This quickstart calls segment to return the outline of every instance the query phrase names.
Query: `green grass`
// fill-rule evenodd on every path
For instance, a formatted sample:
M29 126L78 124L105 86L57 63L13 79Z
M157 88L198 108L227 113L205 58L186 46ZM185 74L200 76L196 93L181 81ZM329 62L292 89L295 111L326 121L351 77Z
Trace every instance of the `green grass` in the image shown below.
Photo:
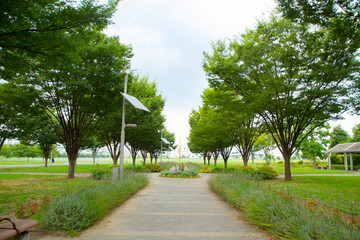
M340 217L329 214L320 207L316 208L309 206L306 207L302 202L295 199L284 193L280 194L272 187L268 188L265 184L269 184L269 182L260 182L256 179L237 173L232 174L218 174L211 178L209 182L211 189L236 208L242 211L243 218L256 225L266 230L271 234L282 239L360 239L360 223L351 223L346 220L347 218ZM308 187L318 188L319 186L309 184ZM334 178L331 182L336 181ZM325 178L324 182L328 182Z
M14 174L0 174L0 214L8 212L14 210L19 204L26 203L27 199L39 200L38 199L45 195L50 196L58 196L61 192L61 188L65 185L72 184L82 180L80 179L67 180L65 177L53 176L36 175Z
M291 166L291 174L352 174L352 172L343 171L337 170L325 170L315 169L311 167L295 166ZM279 174L284 174L285 171L284 166L273 166L274 169L277 170Z
M298 177L293 177L293 181L271 181L264 183L270 188L276 191L281 191L298 198L309 199L314 197L320 202L332 207L340 209L350 214L353 211L360 215L360 176L300 176Z
M64 165L58 166L52 165L54 166L42 167L23 167L5 168L1 168L0 166L0 172L14 172L41 173L67 173L68 171L69 166L68 165ZM101 164L99 165L77 165L75 168L75 173L90 173L92 170L100 168L106 168L108 169L113 165L109 164Z

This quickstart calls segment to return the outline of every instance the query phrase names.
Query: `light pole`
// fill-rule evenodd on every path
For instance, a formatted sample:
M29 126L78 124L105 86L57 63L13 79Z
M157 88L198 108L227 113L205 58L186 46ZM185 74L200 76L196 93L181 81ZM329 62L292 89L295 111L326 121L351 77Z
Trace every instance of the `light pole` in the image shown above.
M162 164L162 146L163 138L163 134L164 130L161 130L161 140L160 138L161 142L161 157L160 161Z
M113 168L113 172L112 173L113 177L113 181L118 180L120 174L120 178L122 179L124 174L124 155L125 135L125 127L135 127L138 125L134 124L126 124L125 121L126 105L126 101L127 101L133 106L138 109L145 111L150 112L139 100L132 96L128 95L127 94L127 88L128 76L131 72L130 68L123 71L125 72L124 93L122 93L123 97L122 121L121 130L120 151L120 164L119 168Z
M123 105L122 118L121 133L120 152L120 169L119 167L120 176L121 180L123 178L124 162L124 150L125 132L125 121L126 103L126 99L124 95L123 100ZM127 89L128 75L129 75L131 71L130 69L126 69L125 72L124 92L125 95L127 93Z

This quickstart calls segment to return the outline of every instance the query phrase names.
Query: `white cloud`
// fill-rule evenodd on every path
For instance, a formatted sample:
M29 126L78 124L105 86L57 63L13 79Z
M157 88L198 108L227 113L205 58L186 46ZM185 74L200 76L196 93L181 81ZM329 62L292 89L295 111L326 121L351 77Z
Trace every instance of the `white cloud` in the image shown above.
M132 45L135 56L132 61L132 67L137 69L140 74L149 75L150 79L156 79L160 90L167 100L164 112L167 119L166 124L168 131L175 132L177 140L181 136L183 145L189 132L188 115L192 109L196 109L201 103L200 95L207 86L205 75L201 67L203 57L202 52L210 49L210 42L220 39L229 38L236 34L254 26L257 18L262 18L262 13L268 11L268 7L274 6L274 0L255 0L249 1L227 0L125 0L119 3L119 9L113 19L114 24L109 27L105 32L110 35L118 35L123 43Z

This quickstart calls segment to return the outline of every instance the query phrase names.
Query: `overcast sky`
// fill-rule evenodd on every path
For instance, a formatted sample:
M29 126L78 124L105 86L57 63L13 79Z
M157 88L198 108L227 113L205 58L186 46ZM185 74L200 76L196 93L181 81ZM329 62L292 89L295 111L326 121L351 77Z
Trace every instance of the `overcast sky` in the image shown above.
M182 146L185 145L189 130L188 117L192 109L197 109L201 104L201 93L208 86L205 74L202 69L203 51L210 51L210 42L230 38L239 33L244 33L245 29L254 27L257 19L264 19L275 6L274 0L165 0L124 0L119 3L118 10L113 19L114 24L108 27L105 31L108 35L118 35L122 43L132 45L134 56L131 63L132 69L136 69L140 75L147 76L153 81L157 82L160 91L166 99L166 104L164 112L166 119L166 126L169 131L176 134L176 142L181 137ZM360 117L347 117L347 121L340 121L334 124L340 124L350 133L354 124L360 123Z

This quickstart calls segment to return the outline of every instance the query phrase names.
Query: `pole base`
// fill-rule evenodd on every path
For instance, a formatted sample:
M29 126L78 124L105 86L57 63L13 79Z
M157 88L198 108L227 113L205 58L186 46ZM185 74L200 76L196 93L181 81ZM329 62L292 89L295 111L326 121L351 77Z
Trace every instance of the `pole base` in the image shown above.
M113 167L112 170L112 181L114 182L119 181L120 173L120 168L118 167Z

